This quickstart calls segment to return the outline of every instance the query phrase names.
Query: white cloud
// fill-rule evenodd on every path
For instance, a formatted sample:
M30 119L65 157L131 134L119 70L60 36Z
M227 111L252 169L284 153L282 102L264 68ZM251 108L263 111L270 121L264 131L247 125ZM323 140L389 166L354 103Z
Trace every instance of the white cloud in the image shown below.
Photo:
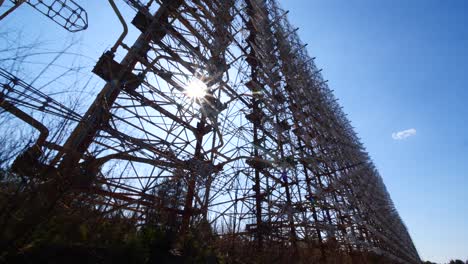
M397 132L392 133L392 138L395 140L401 140L409 137L412 136L416 135L416 129L412 128L410 129L409 129Z

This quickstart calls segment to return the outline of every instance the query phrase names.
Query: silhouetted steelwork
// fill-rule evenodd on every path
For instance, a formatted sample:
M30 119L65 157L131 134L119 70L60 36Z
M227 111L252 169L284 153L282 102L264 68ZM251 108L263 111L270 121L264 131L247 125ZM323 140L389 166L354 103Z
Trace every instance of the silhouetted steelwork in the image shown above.
M50 142L41 144L42 150L53 148L55 156L45 162L62 178L84 178L60 181L71 194L78 192L93 194L88 202L98 205L104 214L119 211L137 223L145 221L149 211L156 209L171 212L178 220L178 229L182 234L203 220L208 221L220 236L256 241L259 251L273 244L296 250L310 246L319 248L323 259L327 257L326 249L331 247L344 252L376 252L401 263L420 263L419 256L403 223L395 209L382 180L322 76L286 16L275 0L192 0L152 1L126 0L137 13L132 23L142 33L130 48L119 39L114 49L102 55L92 71L107 82L83 118L35 91L35 96L12 97L2 91L2 99L17 105L47 112L79 123L66 142ZM168 205L156 190L167 184L176 185L183 189L183 203ZM2 70L0 81L5 84L4 89L13 91L19 80ZM120 63L113 58L118 47L127 53ZM26 83L19 87L31 89Z
M26 3L37 10L62 27L71 32L76 32L84 30L88 27L88 19L86 11L80 6L72 0L10 0L14 5L0 16L0 20L5 17L24 3ZM0 1L0 6L2 5L3 1Z

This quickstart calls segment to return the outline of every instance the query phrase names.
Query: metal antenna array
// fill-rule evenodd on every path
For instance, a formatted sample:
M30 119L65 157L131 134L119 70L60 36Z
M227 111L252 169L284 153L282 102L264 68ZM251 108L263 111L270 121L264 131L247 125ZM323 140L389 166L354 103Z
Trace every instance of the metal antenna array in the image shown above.
M88 27L88 20L86 11L80 6L72 0L10 0L14 5L4 13L0 15L0 20L5 17L24 3L26 3L49 18L50 19L65 29L71 32L76 32L84 30ZM4 0L0 0L0 6L1 6Z
M131 24L142 32L132 46L123 43L124 33L112 50L101 56L93 71L107 83L82 118L36 92L43 100L36 104L36 97L10 97L11 104L44 110L79 123L63 145L58 142L38 144L42 151L53 148L55 156L42 164L63 194L70 196L88 192L89 203L97 205L104 215L118 212L133 220L137 225L147 220L152 210L162 210L172 215L173 223L182 235L192 227L208 222L224 240L227 248L240 239L256 243L259 251L271 248L290 248L298 258L303 248L317 248L324 260L331 249L347 252L372 252L386 256L400 263L419 263L420 259L405 226L397 213L381 178L342 110L297 34L297 30L290 25L283 10L272 0L158 0L125 0L137 13ZM168 205L157 191L167 185L176 186L183 200ZM114 57L117 49L125 50L126 54L120 63ZM2 70L2 82L7 85L13 81L12 77ZM121 19L126 30L128 23ZM122 18L114 4L114 11Z

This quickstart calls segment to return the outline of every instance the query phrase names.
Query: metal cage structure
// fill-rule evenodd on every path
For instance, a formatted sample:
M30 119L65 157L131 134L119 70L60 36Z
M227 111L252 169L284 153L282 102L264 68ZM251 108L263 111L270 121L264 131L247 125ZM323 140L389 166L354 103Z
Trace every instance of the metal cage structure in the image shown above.
M142 33L132 46L124 44L122 36L113 48L99 59L92 71L107 83L82 117L4 70L0 71L1 87L0 106L41 131L41 139L14 161L15 168L30 168L22 173L31 175L42 173L55 184L57 194L83 199L97 206L103 215L119 212L133 220L136 225L145 221L152 210L161 210L172 214L181 233L202 222L208 222L220 237L239 237L254 242L260 250L274 244L295 249L315 245L325 258L328 246L344 252L371 252L388 257L399 263L421 263L417 251L389 196L382 179L316 65L299 38L297 31L287 20L287 12L280 8L276 0L126 0L136 14L131 24ZM35 109L74 122L76 126L65 142L56 142L48 135L46 126L19 113L22 108ZM159 191L169 185L180 199L170 202ZM114 59L117 48L126 52L120 63ZM126 29L129 23L119 16ZM83 193L89 196L76 196Z

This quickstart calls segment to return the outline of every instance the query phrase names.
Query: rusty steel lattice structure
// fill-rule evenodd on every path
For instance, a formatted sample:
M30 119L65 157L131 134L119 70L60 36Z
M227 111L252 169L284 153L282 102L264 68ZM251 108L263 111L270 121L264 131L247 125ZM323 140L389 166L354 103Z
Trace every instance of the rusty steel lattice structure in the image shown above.
M0 20L1 20L24 3L25 3L32 7L65 29L71 32L76 32L81 31L86 29L88 25L88 20L86 11L80 6L72 0L10 0L14 5L4 13L0 15ZM0 0L0 6L2 5L4 0Z
M220 236L239 236L256 242L259 250L273 243L294 248L316 245L324 255L325 248L334 245L342 251L369 251L383 255L401 263L419 263L420 259L405 226L397 213L381 178L322 76L286 16L275 0L146 0L125 0L137 13L131 24L142 33L131 47L122 42L130 24L123 19L114 3L109 0L124 26L124 32L112 49L101 57L92 71L107 83L83 117L2 70L0 81L4 84L1 96L1 107L13 113L25 106L46 112L78 124L65 142L56 142L48 138L47 127L20 114L16 115L41 131L41 139L15 162L19 168L29 161L30 174L44 171L66 184L64 192L93 194L88 199L107 215L120 211L137 222L144 221L151 209L166 210L179 217L181 234L201 220L207 220ZM182 200L169 206L155 190L166 184L180 186ZM194 83L207 90L201 96L187 97L187 89ZM120 49L126 54L119 63L114 55Z

